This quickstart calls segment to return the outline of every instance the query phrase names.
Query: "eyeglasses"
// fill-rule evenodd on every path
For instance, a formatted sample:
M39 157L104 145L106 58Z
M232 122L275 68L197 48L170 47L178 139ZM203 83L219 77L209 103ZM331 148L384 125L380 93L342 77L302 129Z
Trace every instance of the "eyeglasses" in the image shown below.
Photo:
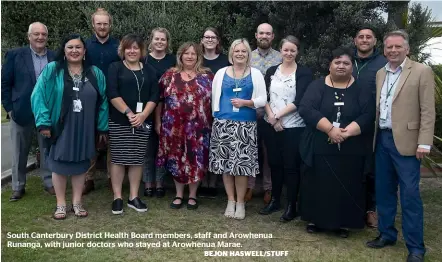
M217 40L217 37L215 36L204 36L202 37L206 40Z

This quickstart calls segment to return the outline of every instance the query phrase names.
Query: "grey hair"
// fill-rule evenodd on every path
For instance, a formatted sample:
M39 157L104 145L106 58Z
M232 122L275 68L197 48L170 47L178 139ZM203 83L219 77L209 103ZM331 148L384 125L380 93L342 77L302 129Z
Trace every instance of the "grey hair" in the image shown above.
M48 32L48 30L46 25L40 22L33 22L35 23L31 23L29 26L28 31L28 35L32 33L32 27L37 24L39 24L43 25L46 30L47 34Z
M387 38L393 36L399 36L403 38L404 40L405 46L406 44L409 48L409 37L407 33L403 30L393 30L395 31L391 31L387 33L386 33L383 39L384 45Z
M235 47L241 43L245 45L246 49L248 54L247 65L249 65L251 59L252 53L252 51L248 42L245 38L240 38L242 39L237 39L233 41L229 49L228 55L228 59L231 64L233 64L233 52Z

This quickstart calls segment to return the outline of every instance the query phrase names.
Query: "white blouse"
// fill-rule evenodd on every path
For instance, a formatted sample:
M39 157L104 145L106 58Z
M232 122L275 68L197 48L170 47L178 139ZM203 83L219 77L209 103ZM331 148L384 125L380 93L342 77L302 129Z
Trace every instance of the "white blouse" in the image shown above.
M283 75L280 69L281 65L280 65L273 76L271 76L271 82L269 90L270 96L269 106L274 114L277 114L289 104L295 102L296 92L296 71L288 76ZM296 110L288 114L281 118L281 123L284 128L306 127L304 121ZM267 115L266 114L265 119L268 123Z

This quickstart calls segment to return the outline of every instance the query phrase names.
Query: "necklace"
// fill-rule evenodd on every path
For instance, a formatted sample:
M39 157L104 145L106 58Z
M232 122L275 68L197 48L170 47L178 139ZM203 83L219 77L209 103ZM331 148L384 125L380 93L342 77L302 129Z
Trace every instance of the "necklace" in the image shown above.
M189 72L191 73L185 71L184 69L183 71L187 76L189 79L189 80L194 78L192 76L191 74L193 74L193 72Z

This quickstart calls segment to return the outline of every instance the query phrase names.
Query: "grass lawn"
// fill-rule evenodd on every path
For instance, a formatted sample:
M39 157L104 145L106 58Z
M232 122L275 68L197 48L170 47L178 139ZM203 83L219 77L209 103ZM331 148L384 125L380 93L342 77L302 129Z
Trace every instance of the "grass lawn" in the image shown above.
M341 239L331 234L310 235L305 232L305 222L297 220L286 224L279 223L280 212L267 216L258 215L257 211L262 207L262 198L256 198L247 206L246 219L242 221L224 218L223 214L226 203L222 200L201 200L200 208L196 211L190 211L185 208L178 210L171 210L168 206L174 194L169 191L165 199L148 199L149 212L141 214L125 207L125 213L119 217L111 214L112 195L106 185L108 181L102 175L96 183L96 190L83 199L85 204L90 213L88 218L78 220L71 213L65 221L54 221L51 217L56 198L48 195L43 191L39 177L29 176L25 198L12 204L8 201L11 191L9 186L5 186L2 191L1 207L2 237L2 261L24 261L183 261L338 261L405 261L408 252L400 232L396 246L379 250L367 249L364 243L377 235L377 230L367 229L351 233L349 239ZM183 248L179 247L141 248L60 248L7 248L7 241L48 243L56 239L7 239L7 232L18 233L24 232L55 233L98 232L175 233L195 234L199 232L226 233L257 233L272 234L273 239L219 239L229 243L240 243L241 247L218 248ZM442 180L435 178L422 179L422 192L425 214L425 238L427 250L426 261L442 261ZM204 257L204 250L236 251L251 250L288 251L288 257ZM194 237L191 239L76 239L63 241L70 242L105 242L109 243L124 242L171 242L212 242L217 243L217 239L198 239ZM126 184L124 190L125 202L127 201L128 189ZM397 216L397 227L400 231L400 216Z

